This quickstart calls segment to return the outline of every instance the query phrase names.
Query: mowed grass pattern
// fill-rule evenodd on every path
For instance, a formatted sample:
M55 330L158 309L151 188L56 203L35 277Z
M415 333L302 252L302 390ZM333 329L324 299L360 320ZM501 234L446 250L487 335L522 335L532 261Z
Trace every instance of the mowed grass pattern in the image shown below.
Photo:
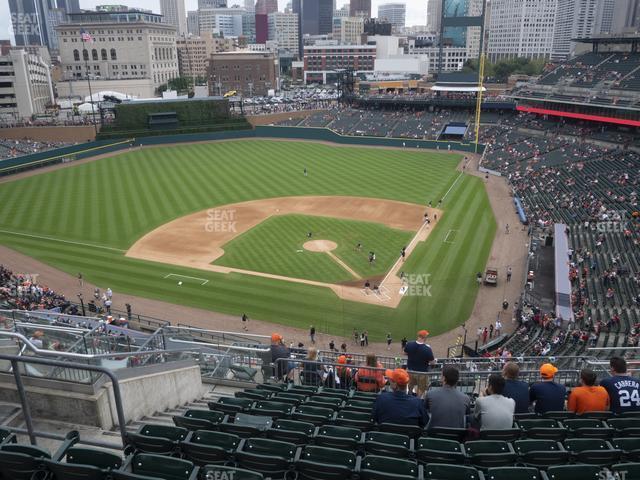
M389 330L396 336L413 335L418 324L435 334L449 330L468 318L477 290L473 276L485 265L496 227L481 180L465 175L456 183L444 202L445 215L424 246L407 263L417 272L431 274L434 283L431 297L406 297L397 310L341 300L328 289L238 274L225 275L126 258L122 252L144 233L177 217L218 205L260 198L296 195L346 195L375 197L420 203L441 198L457 178L455 167L461 156L435 152L333 147L314 143L265 141L240 141L135 150L113 157L0 185L0 242L74 275L81 271L89 282L135 295L237 315L247 313L250 317L306 328L311 324L336 335L349 335L353 328L368 328L372 339L382 340ZM207 285L184 284L179 290L174 279L163 279L168 272L208 279ZM443 244L448 229L459 229L454 244ZM78 242L73 244L19 235L15 232ZM309 177L303 178L303 168L308 167Z
M224 245L225 254L213 263L219 265L329 283L336 283L355 280L353 276L325 253L303 250L304 243L310 240L307 236L308 231L312 233L312 240L322 239L336 242L338 246L332 253L343 261L362 277L384 275L399 257L400 249L410 241L414 233L389 228L384 225L369 222L353 221L318 216L300 215L283 215L268 218L260 224ZM376 252L376 261L371 265L368 261L368 251ZM356 243L361 243L363 247L361 251L355 251Z

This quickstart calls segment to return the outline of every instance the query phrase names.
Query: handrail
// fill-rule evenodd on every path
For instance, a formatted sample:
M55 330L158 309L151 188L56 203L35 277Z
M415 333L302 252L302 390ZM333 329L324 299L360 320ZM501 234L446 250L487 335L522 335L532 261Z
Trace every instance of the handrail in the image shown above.
M270 351L270 347L262 349L257 348L253 347L242 347L240 346L223 344L219 346L215 344L210 343L193 341L177 339L172 337L167 338L172 342L185 344L196 345L200 347L211 348L220 348L224 347L228 350L233 350L255 352L260 352L262 353ZM174 351L172 350L166 350L169 351Z
M184 324L179 323L178 325L168 325L167 328L178 329L191 330L199 332L212 333L220 334L225 335L231 335L241 337L253 337L265 339L270 341L270 337L266 335L255 334L225 331L205 329L191 326Z
M39 330L52 330L60 332L76 333L82 335L91 331L91 329L87 329L71 327L67 327L51 325L45 325L34 323L18 321L14 321L14 326L16 327L35 328Z

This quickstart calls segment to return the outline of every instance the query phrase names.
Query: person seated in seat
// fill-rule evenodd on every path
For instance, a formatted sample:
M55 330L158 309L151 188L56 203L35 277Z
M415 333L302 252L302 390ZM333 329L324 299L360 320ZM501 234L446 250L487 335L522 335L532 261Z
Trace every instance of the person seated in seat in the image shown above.
M525 381L518 380L519 370L519 365L514 362L507 362L503 368L502 374L505 379L505 386L502 395L508 398L512 398L515 402L515 413L518 414L528 413L529 409L529 386Z
M406 425L415 425L423 427L427 424L428 417L422 400L413 396L407 395L407 387L410 380L409 375L405 369L396 369L392 370L387 370L385 374L389 381L392 392L384 392L379 395L376 400L372 412L372 418L377 423L390 423Z
M595 385L597 377L595 373L590 369L583 369L580 374L581 378L581 386L574 388L571 392L568 400L567 409L578 414L582 414L586 412L599 411L604 411L609 410L609 395L607 391L604 387Z
M326 376L326 373L323 365L318 362L318 353L316 348L312 347L308 349L306 358L302 363L301 381L303 385L308 385L317 386L322 384Z
M512 398L508 398L503 395L505 380L500 374L491 374L488 381L488 386L485 392L485 396L479 397L476 401L474 416L475 420L479 423L480 429L488 429L492 430L499 429L509 429L513 427L513 422L515 407L515 402Z
M275 333L271 335L271 359L275 369L274 375L277 380L282 380L284 379L291 380L290 375L294 365L290 362L286 362L282 360L278 361L280 359L289 359L291 355L290 349L284 345L282 335Z
M543 414L550 411L560 411L564 410L566 394L566 387L553 381L558 370L555 366L549 363L545 363L540 368L540 372L542 381L536 383L531 386L529 392L530 402L535 404L535 413L539 414Z
M348 390L352 387L354 381L352 368L348 366L349 360L346 355L340 355L337 360L338 365L336 368L336 374L338 378L339 382L339 388L343 389Z
M359 368L355 376L356 387L358 391L369 392L377 392L384 388L386 382L385 382L382 364L378 362L375 354L369 353L366 357L366 366L381 369L377 370L366 368Z
M627 364L625 359L620 357L612 357L610 360L611 377L603 379L599 384L607 390L610 400L610 407L611 411L617 414L633 411L640 411L640 380L627 374Z
M466 428L466 417L470 412L470 398L456 388L459 378L459 373L458 369L451 365L444 365L442 372L442 387L431 388L427 392L425 399L425 405L430 417L428 428L442 427L453 428Z

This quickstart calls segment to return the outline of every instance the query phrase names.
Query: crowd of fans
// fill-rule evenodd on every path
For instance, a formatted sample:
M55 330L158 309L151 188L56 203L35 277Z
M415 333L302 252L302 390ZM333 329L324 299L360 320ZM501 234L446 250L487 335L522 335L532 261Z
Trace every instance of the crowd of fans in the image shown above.
M12 158L39 152L63 147L71 145L71 144L64 142L45 142L28 139L22 139L18 140L14 139L0 139L0 159Z

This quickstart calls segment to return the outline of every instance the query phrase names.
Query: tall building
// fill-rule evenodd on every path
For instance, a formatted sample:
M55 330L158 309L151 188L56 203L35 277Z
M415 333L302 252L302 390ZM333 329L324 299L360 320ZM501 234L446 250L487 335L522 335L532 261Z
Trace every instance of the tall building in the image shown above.
M558 0L491 0L491 13L489 26L487 51L490 59L493 61L518 57L537 59L549 58L552 51Z
M176 27L165 23L161 15L135 11L109 12L85 11L78 14L70 14L70 22L56 26L58 37L63 81L57 83L58 95L62 97L88 95L87 75L91 76L94 93L101 90L111 90L142 97L152 97L160 86L179 76L178 62L176 46ZM88 33L92 38L92 42L82 42L81 31Z
M302 58L304 54L303 45L303 37L306 35L327 35L333 32L333 0L293 0L292 5L293 12L299 16L299 58Z
M199 28L198 11L187 11L187 30L190 35L199 36L200 34Z
M212 54L231 51L235 48L233 39L227 38L215 37L210 33L205 33L200 37L178 38L176 46L177 50L180 75L193 78L203 78L207 76L209 59Z
M640 26L640 0L615 0L614 11L611 29L612 33L617 33L634 32L638 30Z
M63 10L67 13L80 13L81 11L79 3L79 0L57 0L57 4L58 8Z
M349 16L354 17L358 17L371 18L371 0L350 0Z
M441 27L442 7L442 0L428 0L427 7L427 28L429 32L440 32Z
M33 115L45 113L46 107L54 102L54 97L49 65L42 57L35 55L17 47L3 51L0 57L0 76L2 80L2 86L0 98L0 118L4 120L17 120L28 119Z
M246 43L256 43L256 19L254 11L246 11L242 16L242 34Z
M198 0L198 9L225 8L227 8L227 0Z
M362 36L364 32L364 27L365 19L362 17L348 17L344 18L334 18L333 35L333 39L342 45L357 45L362 43Z
M67 13L71 13L79 8L77 0L72 0L58 3L54 0L9 0L9 6L12 28L17 46L36 45L46 46L53 50L57 50L57 39L54 29L56 25L65 21Z
M299 33L298 19L298 15L291 13L273 12L268 15L268 40L277 42L278 50L286 50L297 54L299 44L298 31Z
M160 0L160 10L165 22L176 27L178 36L183 36L188 34L187 21L185 10L185 0Z
M209 77L209 87L210 95L222 95L230 91L236 91L244 96L267 96L270 90L279 88L279 68L277 56L270 52L261 52L240 51L214 54L210 57Z
M244 8L249 12L255 12L255 7L256 1L254 0L244 0Z
M378 18L382 20L386 20L392 24L395 29L403 28L406 23L406 4L402 3L387 3L379 5L378 10Z
M334 9L333 15L333 19L349 17L350 15L350 8L349 4L345 4L339 9Z
M278 11L278 4L277 0L257 0L255 7L255 17L256 43L266 43L269 34L268 15Z
M353 46L341 45L329 45L325 46L317 45L304 47L304 79L305 83L320 83L325 84L337 81L336 74L336 70L348 68L352 69L357 73L362 73L364 74L373 73L374 69L377 48L376 45L357 45Z
M199 33L210 32L216 35L221 35L231 37L238 37L243 35L243 15L247 13L244 9L236 8L211 8L207 9L198 9Z

